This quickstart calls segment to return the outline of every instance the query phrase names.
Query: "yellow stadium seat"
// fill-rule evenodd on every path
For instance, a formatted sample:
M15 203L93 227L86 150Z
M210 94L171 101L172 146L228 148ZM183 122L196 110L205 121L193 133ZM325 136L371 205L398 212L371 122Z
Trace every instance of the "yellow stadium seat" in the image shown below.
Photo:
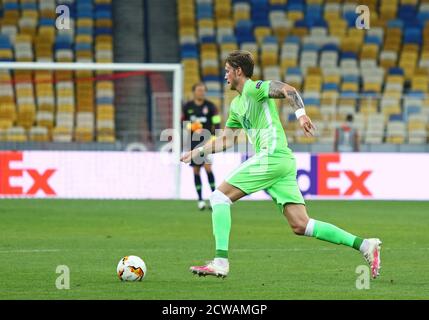
M269 27L261 26L257 26L259 27L255 27L254 32L255 37L258 44L261 45L263 41L263 40L266 36L270 36L272 33L272 29Z
M30 104L23 104L25 105L21 105L18 107L17 118L17 124L27 129L29 129L34 123L35 119L36 109L34 105Z
M6 141L15 142L23 142L27 141L27 134L24 127L19 126L14 126L16 127L11 127L6 130L6 138L5 136Z
M231 6L231 3L227 1L216 1L215 6L215 16L218 21L218 19L229 18L231 15L232 10Z
M31 127L29 131L29 139L30 141L39 142L46 142L50 141L50 137L49 130L45 127L37 126L35 127Z
M363 89L365 91L370 91L377 92L377 93L381 92L382 83L378 83L364 82Z
M296 11L292 10L287 12L287 19L292 21L294 22L298 20L302 20L304 17L304 13L301 11Z
M98 28L113 28L113 21L110 19L97 19L95 22L95 27Z
M94 134L93 129L85 127L78 127L76 128L75 129L74 136L74 140L77 142L89 142L93 141L94 137Z
M52 140L56 142L71 142L73 138L72 129L68 127L55 127L53 130L52 136Z
M101 134L97 135L97 142L104 143L114 143L116 140L114 135L110 134Z
M341 85L341 91L348 91L357 92L359 89L359 84L356 82L343 82Z
M14 104L12 103L0 103L0 120L7 120L13 122L16 120L16 109Z

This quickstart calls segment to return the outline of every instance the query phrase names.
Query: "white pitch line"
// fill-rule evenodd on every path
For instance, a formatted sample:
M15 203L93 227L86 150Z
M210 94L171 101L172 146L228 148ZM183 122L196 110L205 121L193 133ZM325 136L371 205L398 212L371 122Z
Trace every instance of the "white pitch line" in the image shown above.
M21 250L0 250L0 254L15 253L37 253L54 252L58 252L62 250L56 249L23 249Z

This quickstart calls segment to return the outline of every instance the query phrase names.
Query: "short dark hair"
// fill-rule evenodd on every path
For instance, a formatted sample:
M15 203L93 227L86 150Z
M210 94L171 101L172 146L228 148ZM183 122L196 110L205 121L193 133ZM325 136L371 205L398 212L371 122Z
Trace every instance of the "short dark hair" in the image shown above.
M207 92L207 88L204 82L199 82L195 83L192 87L192 92L195 92L195 89L200 86L203 86Z
M243 50L234 50L227 57L225 62L235 69L239 67L241 68L245 76L249 78L252 77L254 68L254 60L252 55L250 52Z

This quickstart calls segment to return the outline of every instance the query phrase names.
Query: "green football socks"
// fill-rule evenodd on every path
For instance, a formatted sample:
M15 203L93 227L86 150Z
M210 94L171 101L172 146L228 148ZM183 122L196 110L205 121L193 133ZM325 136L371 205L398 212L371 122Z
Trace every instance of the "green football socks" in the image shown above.
M215 258L228 258L228 254L229 236L231 228L231 221L230 204L217 204L212 207L212 219L213 233L215 237L216 247L216 251Z
M313 229L312 234L308 234L306 229L306 235L314 237L321 240L337 244L342 244L347 246L352 247L357 250L359 250L362 243L363 239L347 232L331 224L317 220L313 220L314 226L313 224Z

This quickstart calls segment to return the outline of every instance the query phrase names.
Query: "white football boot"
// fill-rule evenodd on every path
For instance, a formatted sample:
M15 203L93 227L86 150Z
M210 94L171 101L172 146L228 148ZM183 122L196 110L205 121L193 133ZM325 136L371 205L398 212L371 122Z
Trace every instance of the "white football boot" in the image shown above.
M229 271L229 263L224 264L226 265L222 265L220 264L215 262L215 260L211 260L213 261L208 261L206 265L200 266L191 266L190 269L191 272L200 276L204 276L209 275L225 278L228 275Z
M368 242L368 248L363 254L365 259L368 263L371 269L371 275L374 280L380 274L381 262L381 256L380 254L382 241L381 243L380 239L374 238L370 238L372 239L366 239Z

